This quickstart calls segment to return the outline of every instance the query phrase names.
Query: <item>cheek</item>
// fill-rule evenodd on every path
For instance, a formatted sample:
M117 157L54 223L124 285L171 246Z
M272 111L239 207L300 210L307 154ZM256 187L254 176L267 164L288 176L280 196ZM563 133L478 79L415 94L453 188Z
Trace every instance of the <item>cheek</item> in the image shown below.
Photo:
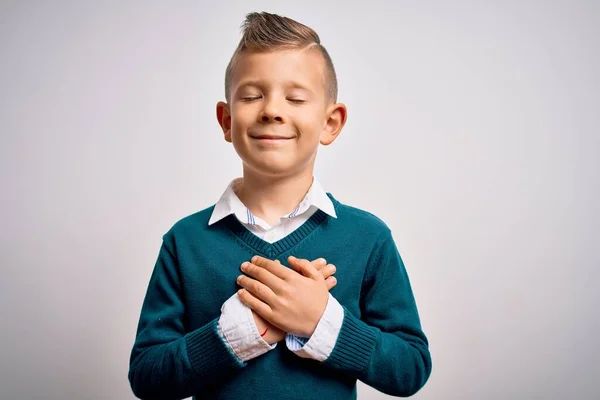
M318 141L320 137L323 130L323 125L320 120L314 120L310 120L304 121L300 129L303 134L304 135L309 138L313 141Z
M253 115L255 115L252 110L248 107L239 107L241 108L236 108L232 110L232 126L240 127L244 127L253 122L254 119Z
M324 117L323 113L318 109L310 108L306 108L296 115L296 120L298 123L298 125L305 134L309 133L312 135L320 135L321 131L322 131L325 124Z

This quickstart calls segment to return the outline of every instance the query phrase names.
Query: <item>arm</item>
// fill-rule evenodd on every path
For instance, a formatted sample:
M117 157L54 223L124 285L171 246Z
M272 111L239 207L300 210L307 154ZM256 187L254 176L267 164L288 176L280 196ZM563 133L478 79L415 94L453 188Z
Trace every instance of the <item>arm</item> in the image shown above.
M189 397L205 388L218 384L222 379L239 370L246 365L236 357L219 335L218 328L218 318L191 332L187 331L185 324L185 308L181 293L182 287L177 259L174 255L173 246L169 236L165 235L155 267L151 277L142 308L137 333L130 360L129 379L133 392L137 397L145 399L177 399Z
M429 378L432 367L427 338L421 329L419 316L406 270L390 233L388 233L371 257L365 273L361 295L361 307L362 315L360 319L344 308L344 318L336 346L323 365L342 371L387 394L395 396L409 396L419 391Z
M324 312L314 332L310 338L299 337L289 334L286 335L286 345L288 349L300 357L314 359L318 361L323 361L327 359L335 346L344 318L344 309L330 293L328 302Z
M245 362L264 354L269 351L275 348L279 340L275 338L276 332L268 332L266 322L241 302L241 301L236 293L223 304L218 326L219 333L232 352L239 358L241 362ZM267 333L261 338L261 334L267 330Z

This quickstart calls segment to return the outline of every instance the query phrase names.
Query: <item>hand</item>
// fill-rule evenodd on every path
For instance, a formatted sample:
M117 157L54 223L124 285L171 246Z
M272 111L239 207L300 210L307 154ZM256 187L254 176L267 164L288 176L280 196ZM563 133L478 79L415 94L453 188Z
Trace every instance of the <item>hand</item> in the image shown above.
M255 256L250 263L242 263L242 270L251 277L241 275L238 279L238 284L244 288L237 292L241 300L264 319L281 330L302 337L311 337L325 309L328 299L328 287L322 274L307 260L299 260L292 256L287 259L301 274L284 267L278 262Z
M260 333L267 332L263 338L266 342L271 344L279 342L285 339L286 332L269 323L254 311L252 311L255 323ZM332 276L336 272L336 267L332 264L327 264L326 260L321 258L314 260L311 263L322 275L327 285L329 291L337 284L336 278ZM298 271L298 263L294 262L291 266ZM278 263L280 261L274 260Z

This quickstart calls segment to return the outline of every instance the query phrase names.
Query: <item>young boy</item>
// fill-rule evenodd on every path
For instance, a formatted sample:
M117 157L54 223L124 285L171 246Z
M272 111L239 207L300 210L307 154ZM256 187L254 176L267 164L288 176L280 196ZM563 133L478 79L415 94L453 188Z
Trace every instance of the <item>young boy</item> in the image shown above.
M337 101L337 84L333 64L315 31L291 19L265 13L248 14L242 38L226 70L226 101L217 104L217 116L226 141L232 143L243 164L243 177L233 181L215 205L178 221L165 235L147 291L130 360L129 380L136 396L146 399L204 398L227 399L356 399L356 379L393 396L412 396L426 383L431 371L431 359L407 274L388 227L375 216L344 204L325 192L312 175L318 144L329 145L336 139L346 122L346 107Z

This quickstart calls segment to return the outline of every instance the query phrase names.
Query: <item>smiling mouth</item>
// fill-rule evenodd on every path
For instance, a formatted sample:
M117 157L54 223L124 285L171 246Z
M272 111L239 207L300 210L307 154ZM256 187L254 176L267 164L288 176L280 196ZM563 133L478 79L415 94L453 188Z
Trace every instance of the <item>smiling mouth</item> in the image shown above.
M253 139L262 140L289 140L293 138L289 137L271 135L253 135L249 136Z

